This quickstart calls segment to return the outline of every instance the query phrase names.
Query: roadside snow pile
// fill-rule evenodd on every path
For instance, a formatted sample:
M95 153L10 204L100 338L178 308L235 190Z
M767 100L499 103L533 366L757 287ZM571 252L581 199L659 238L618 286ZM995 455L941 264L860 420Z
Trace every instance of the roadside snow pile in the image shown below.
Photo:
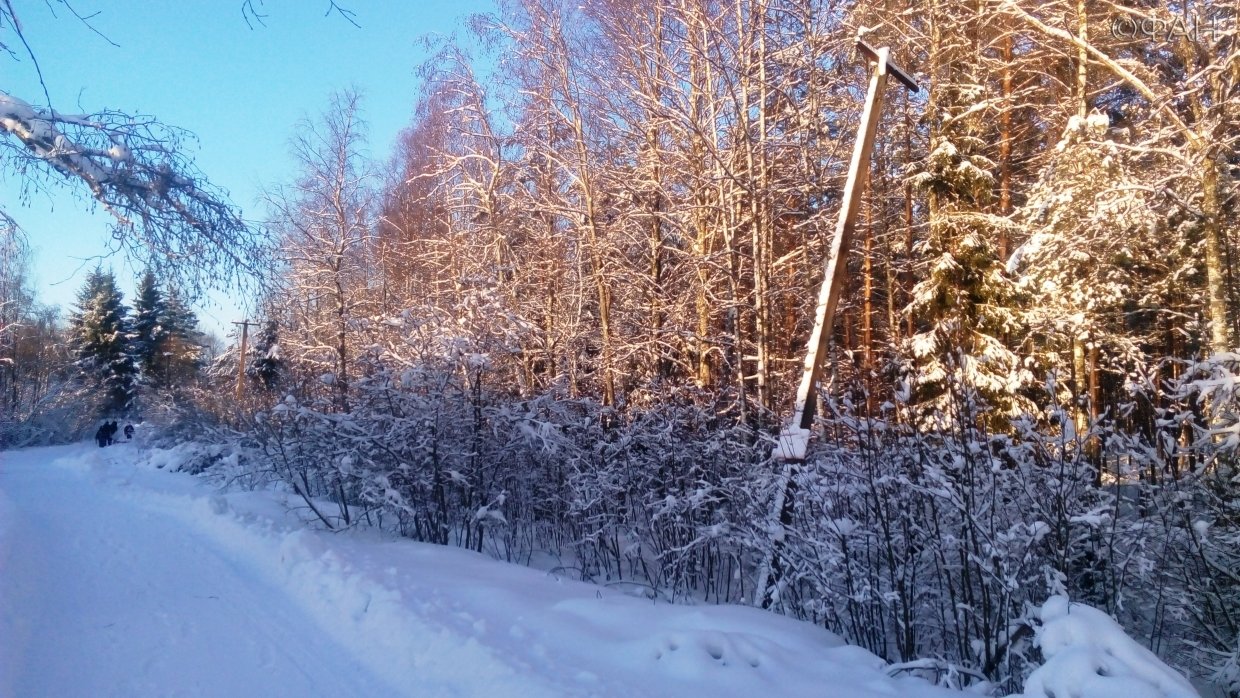
M1082 604L1070 603L1066 597L1056 596L1045 601L1040 612L1042 625L1037 634L1037 641L1047 661L1029 676L1022 696L1030 698L1199 698L1199 694L1186 679L1128 636L1118 624L1104 612Z

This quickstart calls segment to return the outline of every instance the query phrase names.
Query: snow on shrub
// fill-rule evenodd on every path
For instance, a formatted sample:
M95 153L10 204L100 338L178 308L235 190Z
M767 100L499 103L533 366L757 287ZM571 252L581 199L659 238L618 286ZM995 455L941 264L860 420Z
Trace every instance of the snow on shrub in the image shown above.
M1051 596L1040 609L1042 625L1035 639L1047 661L1028 677L1022 695L1031 698L1198 698L1199 694L1185 678L1127 635L1115 620L1102 611L1082 604L1072 603L1065 596Z

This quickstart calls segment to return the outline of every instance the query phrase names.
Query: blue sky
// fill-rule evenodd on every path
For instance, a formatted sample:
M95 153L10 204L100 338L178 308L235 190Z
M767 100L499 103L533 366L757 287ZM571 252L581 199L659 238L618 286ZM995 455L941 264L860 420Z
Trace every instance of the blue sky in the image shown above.
M13 3L40 65L55 108L67 112L112 108L153 115L166 122L197 134L196 164L215 184L229 191L248 219L261 219L266 211L259 201L263 187L290 179L296 172L288 152L288 141L299 119L321 113L331 92L352 86L364 94L364 115L370 127L370 155L386 160L399 131L410 122L418 84L413 68L427 56L418 39L426 35L464 35L463 23L470 14L494 10L491 0L418 1L340 0L341 5L354 13L359 29L337 15L325 16L328 0L270 0L252 3L268 16L251 30L242 15L242 0L79 0L72 5L83 16L99 11L90 23L117 46L98 36L58 5L34 1ZM77 191L60 188L19 203L20 184L7 172L0 181L0 201L29 233L35 253L34 281L42 301L69 309L88 269L109 249L108 219ZM28 57L17 62L2 57L3 75L0 86L20 98L40 104L45 101ZM235 300L217 296L199 309L203 327L221 333L246 312ZM102 260L116 271L124 289L132 290L134 272L118 255Z

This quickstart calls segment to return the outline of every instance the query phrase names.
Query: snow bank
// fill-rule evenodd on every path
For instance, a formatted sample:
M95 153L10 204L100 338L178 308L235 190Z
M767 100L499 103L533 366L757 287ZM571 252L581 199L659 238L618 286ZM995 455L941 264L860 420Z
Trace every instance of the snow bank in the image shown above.
M1037 634L1037 642L1046 658L1046 663L1031 674L1021 695L1031 698L1199 698L1199 694L1184 677L1165 664L1150 651L1127 636L1121 627L1106 613L1086 605L1070 603L1066 597L1056 596L1046 600L1040 611L1042 625Z

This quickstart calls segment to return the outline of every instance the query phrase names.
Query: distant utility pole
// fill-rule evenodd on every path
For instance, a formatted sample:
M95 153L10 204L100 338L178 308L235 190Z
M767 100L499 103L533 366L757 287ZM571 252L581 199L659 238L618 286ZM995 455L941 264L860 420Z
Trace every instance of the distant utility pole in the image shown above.
M238 371L236 385L236 399L239 406L243 395L245 370L245 358L247 350L248 332L248 326L255 323L250 323L247 319L240 322L233 321L231 324L242 326L242 331L240 349L238 360Z

